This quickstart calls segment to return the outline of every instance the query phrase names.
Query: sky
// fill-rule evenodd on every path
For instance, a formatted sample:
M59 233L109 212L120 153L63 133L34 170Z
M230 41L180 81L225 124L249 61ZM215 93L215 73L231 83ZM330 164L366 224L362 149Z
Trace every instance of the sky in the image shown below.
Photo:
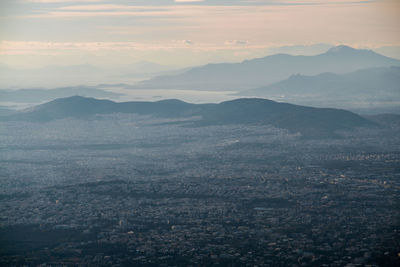
M233 62L267 55L277 51L282 47L302 48L309 53L319 53L329 45L345 44L358 48L369 48L400 59L400 1L394 0L232 0L119 0L112 1L102 0L0 0L0 64L18 68L35 68L52 65L72 65L87 64L112 67L147 61L170 66L191 66L214 62Z

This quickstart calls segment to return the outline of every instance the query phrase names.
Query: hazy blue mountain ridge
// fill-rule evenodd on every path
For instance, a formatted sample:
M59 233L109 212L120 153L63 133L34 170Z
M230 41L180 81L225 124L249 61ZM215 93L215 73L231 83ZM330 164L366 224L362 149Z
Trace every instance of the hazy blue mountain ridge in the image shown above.
M237 95L260 96L268 96L271 94L317 94L321 95L336 94L344 96L344 94L354 94L359 95L373 94L375 95L390 94L391 97L396 96L400 98L400 67L382 67L378 68L373 68L363 69L348 73L343 74L327 73L323 73L313 76L309 76L297 74L291 76L287 79L268 86L242 91Z
M279 54L250 60L246 60L240 63L230 63L210 64L203 66L193 68L179 75L158 76L148 80L138 83L134 88L167 89L189 89L212 90L241 90L264 86L286 79L294 74L315 75L326 72L343 73L354 71L360 69L374 67L379 67L400 66L400 60L398 60L383 56L370 50L355 49L347 46L338 46L330 49L326 52L322 54L314 56L294 56L286 54Z
M30 88L32 89L6 90L0 90L0 97L1 101L13 102L20 103L38 103L53 100L59 98L68 97L76 95L88 97L101 98L118 98L121 94L113 92L103 90L95 87L83 86L75 86L71 87L64 87L52 89Z
M243 91L235 94L239 96L264 97L271 99L305 105L320 107L329 107L349 109L356 112L360 112L364 114L391 113L396 113L400 112L400 67L391 66L393 67L383 67L363 69L344 74L326 73L319 74L315 76L298 75L293 75L287 79L270 85Z

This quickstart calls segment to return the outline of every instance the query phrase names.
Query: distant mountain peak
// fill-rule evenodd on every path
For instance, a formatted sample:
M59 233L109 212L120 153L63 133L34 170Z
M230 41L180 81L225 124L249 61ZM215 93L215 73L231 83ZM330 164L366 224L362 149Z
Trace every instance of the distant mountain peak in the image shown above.
M189 103L183 101L178 99L164 99L162 100L156 101L156 103L170 104L173 105L188 105Z
M258 103L266 104L277 103L275 101L263 98L249 98L245 97L247 98L241 98L225 101L220 104L260 104Z
M350 52L354 52L358 50L354 48L346 45L339 45L334 47L333 47L328 50L327 53L335 53Z
M339 45L329 49L325 54L330 55L328 54L333 54L333 55L337 54L346 55L359 55L368 56L366 55L375 56L379 56L383 57L372 50L366 49L358 49L345 45Z

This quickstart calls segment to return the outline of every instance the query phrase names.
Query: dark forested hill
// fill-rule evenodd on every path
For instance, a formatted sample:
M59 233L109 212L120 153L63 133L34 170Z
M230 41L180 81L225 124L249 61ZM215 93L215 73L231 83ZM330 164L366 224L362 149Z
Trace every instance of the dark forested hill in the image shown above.
M321 108L315 108L275 102L270 100L253 98L246 98L223 102L219 104L192 104L177 100L164 100L156 102L128 102L118 103L107 100L101 100L75 96L55 100L15 114L1 117L2 120L16 120L40 122L71 117L76 118L87 118L91 115L98 114L127 113L169 118L191 117L195 116L200 119L192 120L191 125L195 126L241 124L248 124L269 125L310 136L326 136L333 135L336 130L349 129L357 127L368 127L376 124L354 113L345 110Z

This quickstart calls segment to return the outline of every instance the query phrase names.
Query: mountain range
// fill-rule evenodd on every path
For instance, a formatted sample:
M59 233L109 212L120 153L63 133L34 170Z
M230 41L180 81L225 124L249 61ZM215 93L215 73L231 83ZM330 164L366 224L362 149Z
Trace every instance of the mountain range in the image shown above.
M163 89L180 89L213 90L242 90L264 86L289 78L292 74L315 75L326 72L339 73L351 72L360 69L375 67L379 67L400 66L400 60L394 59L378 54L371 50L357 49L342 45L331 48L326 52L315 56L296 56L285 54L279 54L245 61L238 63L230 63L210 64L203 66L192 68L178 75L170 75L158 76L138 83L134 88Z
M192 104L177 100L165 100L154 102L126 102L118 103L108 100L101 100L76 96L58 99L15 114L0 117L1 120L16 120L42 122L71 117L76 118L87 118L92 115L99 114L126 113L168 118L194 118L189 120L187 126L198 127L212 125L227 125L231 124L256 125L269 125L288 130L294 133L298 132L307 137L321 137L334 136L336 131L358 127L372 127L376 124L354 113L345 110L324 108L315 108L284 103L280 103L264 99L250 98L238 99L217 104Z
M83 86L56 87L55 89L44 89L30 86L25 89L14 90L4 89L0 90L0 98L3 105L37 104L63 97L67 97L75 95L98 98L117 99L123 94L125 99L140 99L145 94L148 99L163 98L167 95L177 91L170 90L164 94L169 89L184 89L214 91L225 90L217 93L222 95L221 99L230 99L235 96L258 97L307 106L341 108L364 114L393 113L400 113L400 61L380 55L371 50L355 49L344 45L331 48L324 53L313 56L297 56L281 54L234 63L210 64L203 66L165 72L161 72L168 75L158 76L134 85L124 83L124 75L131 76L129 71L140 72L162 71L170 68L147 62L142 62L132 65L126 66L126 70L119 70L113 79L121 80L117 83ZM4 79L29 83L31 74L36 79L47 81L54 80L63 83L61 77L69 82L78 83L82 77L85 82L89 79L100 82L99 78L105 70L88 65L81 65L62 67L50 67L18 73L22 77L17 78L12 75L13 71L9 70L6 66L0 65L0 71L3 75L0 80ZM207 96L207 102L215 102L213 92L179 91L194 95L198 93Z
M344 74L324 73L313 76L299 75L292 75L288 79L266 86L239 92L237 96L265 97L294 103L317 106L343 107L356 109L367 108L390 108L399 107L400 99L400 67L381 67L364 69Z
M87 86L72 86L70 87L64 87L52 89L32 88L28 89L10 90L0 90L0 98L2 102L29 103L38 103L53 100L59 98L67 97L77 95L84 96L88 96L98 98L118 98L121 94L103 90L95 87Z

